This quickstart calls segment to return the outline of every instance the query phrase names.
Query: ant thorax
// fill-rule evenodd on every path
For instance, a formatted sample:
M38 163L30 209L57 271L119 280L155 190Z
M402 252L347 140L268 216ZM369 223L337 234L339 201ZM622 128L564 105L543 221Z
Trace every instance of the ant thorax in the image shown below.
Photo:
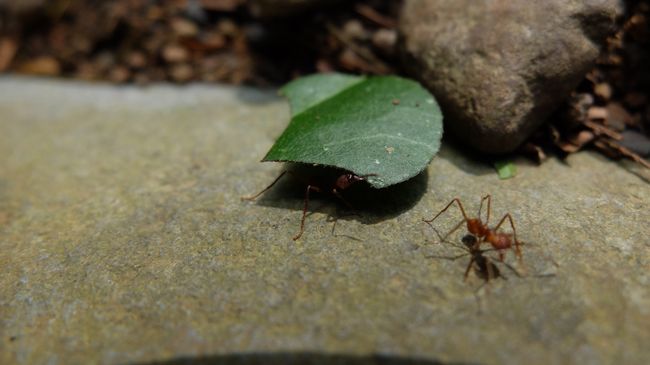
M488 233L486 228L484 224L478 219L472 218L474 219L468 219L467 222L467 230L472 234L477 236L478 237L483 237L487 235Z

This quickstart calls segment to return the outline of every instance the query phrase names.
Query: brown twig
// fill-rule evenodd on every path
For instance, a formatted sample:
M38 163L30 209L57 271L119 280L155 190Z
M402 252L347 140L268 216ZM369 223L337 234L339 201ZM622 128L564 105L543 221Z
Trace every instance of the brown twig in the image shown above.
M341 31L330 23L326 24L327 29L331 34L352 51L369 63L367 66L368 70L378 74L386 74L392 71L391 67L378 58L375 54L365 48L362 47L357 44Z
M618 141L622 140L623 138L620 134L600 124L588 120L584 120L582 124L594 131L596 134L600 135L604 135Z
M602 138L595 142L596 145L605 145L610 148L616 151L622 155L636 162L649 169L650 169L650 163L640 156L627 148L605 138Z
M371 7L367 5L363 4L358 4L355 8L356 12L371 21L382 27L387 28L393 29L397 26L395 20L391 18L381 14Z

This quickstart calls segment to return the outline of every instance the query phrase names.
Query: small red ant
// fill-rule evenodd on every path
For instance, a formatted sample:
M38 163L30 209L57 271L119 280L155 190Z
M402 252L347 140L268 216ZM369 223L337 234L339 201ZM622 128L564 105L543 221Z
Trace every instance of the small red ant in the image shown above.
M504 251L513 247L513 242L516 256L521 260L522 256L520 249L521 243L517 240L516 231L513 220L510 213L506 213L494 228L489 228L488 224L490 216L491 204L491 195L489 194L481 199L478 215L478 218L469 218L467 215L459 198L455 198L444 208L430 220L422 219L429 225L451 206L453 203L457 203L463 216L464 220L455 226L444 238L456 231L464 223L466 223L467 231L477 238L474 249L478 249L482 243L487 242L498 252L500 261L504 260ZM497 232L506 219L509 221L513 232L512 234ZM480 219L483 203L487 199L487 215L485 223Z
M299 233L292 240L298 240L302 235L304 231L305 220L308 208L309 198L310 192L322 193L327 192L335 196L343 202L349 209L354 210L352 206L340 193L353 185L361 181L366 181L366 177L371 176L376 176L375 174L371 174L360 176L350 172L345 171L332 178L331 176L327 177L322 177L321 179L311 178L306 184L304 203ZM288 170L284 170L270 185L255 195L241 198L243 200L254 200L263 194L275 185L281 178L287 174L291 175L295 177L299 177L294 171Z

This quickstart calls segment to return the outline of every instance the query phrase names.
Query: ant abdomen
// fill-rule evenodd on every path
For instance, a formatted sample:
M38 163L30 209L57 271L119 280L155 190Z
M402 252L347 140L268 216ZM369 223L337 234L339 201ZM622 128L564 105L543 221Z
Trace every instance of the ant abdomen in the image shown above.
M500 250L507 249L512 246L512 242L511 235L504 233L498 233L490 232L486 237L486 241L490 243L495 249Z

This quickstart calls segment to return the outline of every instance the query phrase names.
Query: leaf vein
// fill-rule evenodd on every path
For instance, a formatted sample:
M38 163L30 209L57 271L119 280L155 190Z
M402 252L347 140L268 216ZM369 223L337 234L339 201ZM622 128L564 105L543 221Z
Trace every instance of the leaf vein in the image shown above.
M425 143L404 137L381 133L372 135L359 137L354 137L347 139L329 143L324 144L323 147L329 147L348 143L352 142L368 140L382 138L397 139L413 145L416 145L424 147L429 151L435 152L435 149Z
M320 106L326 102L338 96L342 93L354 87L359 85L368 79L362 76L361 79L343 88L338 90L330 95L322 99L299 112L291 117L294 119L303 114L307 112Z

